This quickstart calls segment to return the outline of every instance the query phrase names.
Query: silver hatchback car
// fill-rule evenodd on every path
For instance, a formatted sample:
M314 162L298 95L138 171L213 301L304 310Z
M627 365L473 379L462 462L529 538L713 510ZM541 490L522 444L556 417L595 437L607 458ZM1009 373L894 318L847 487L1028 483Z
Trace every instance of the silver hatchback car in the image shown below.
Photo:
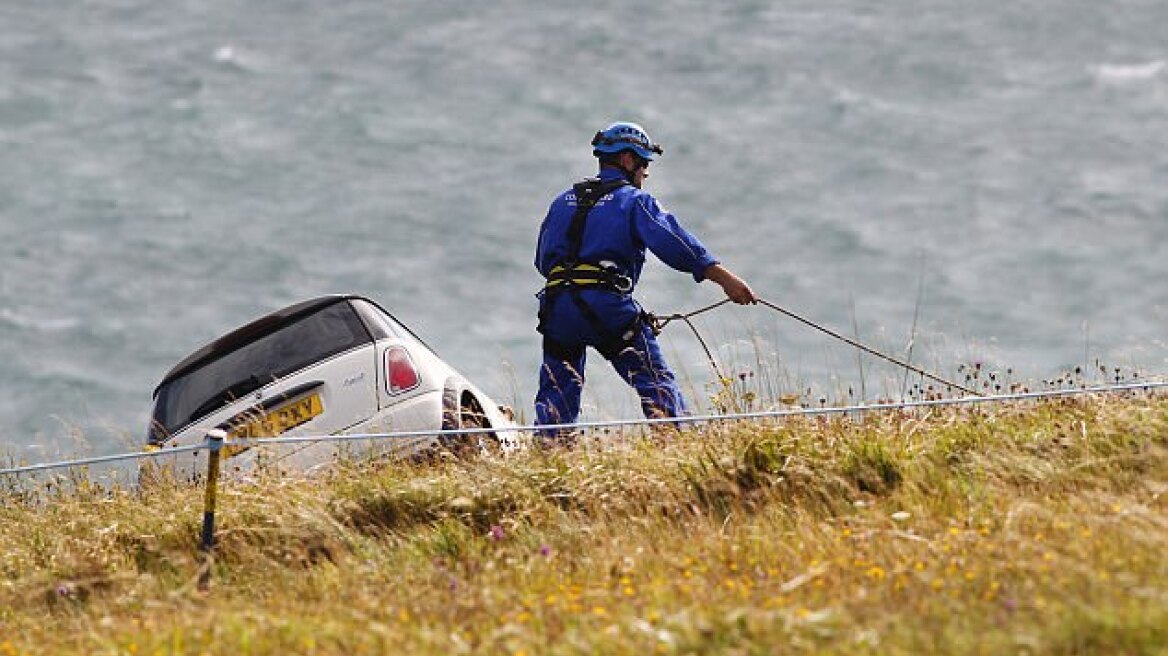
M281 472L313 470L334 462L338 455L420 454L447 450L459 455L486 450L515 448L518 441L511 414L436 355L422 340L375 302L357 295L329 295L297 303L247 324L194 352L171 369L154 390L154 408L147 439L150 450L202 443L210 429L223 429L230 438L264 439L277 436L355 434L492 428L489 432L372 440L357 443L313 442L250 448L239 446L225 448L225 471L244 472L265 468ZM142 469L143 475L167 471L179 479L197 480L205 468L206 450L152 458Z

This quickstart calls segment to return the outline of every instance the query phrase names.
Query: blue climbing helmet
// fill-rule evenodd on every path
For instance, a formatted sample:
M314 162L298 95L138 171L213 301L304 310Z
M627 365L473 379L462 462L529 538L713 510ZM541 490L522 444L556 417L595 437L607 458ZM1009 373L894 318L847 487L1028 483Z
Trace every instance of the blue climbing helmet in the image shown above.
M596 133L591 144L594 148L593 155L599 157L605 154L614 154L626 150L631 150L638 156L647 161L652 161L655 155L663 155L663 148L658 144L653 143L643 128L639 124L628 122L616 122L603 130Z

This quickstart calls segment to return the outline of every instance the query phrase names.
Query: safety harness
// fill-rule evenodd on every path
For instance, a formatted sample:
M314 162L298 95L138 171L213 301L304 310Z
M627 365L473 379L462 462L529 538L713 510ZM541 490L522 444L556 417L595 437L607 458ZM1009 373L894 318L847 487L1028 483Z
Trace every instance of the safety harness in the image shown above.
M622 272L615 263L607 261L580 261L579 256L586 220L590 212L602 198L629 183L625 179L605 180L589 178L573 186L577 206L568 230L568 253L564 260L552 268L541 293L542 299L537 330L544 334L544 351L563 360L576 360L584 348L564 345L548 337L544 329L544 308L556 295L566 292L589 324L603 341L596 347L603 357L610 360L626 348L640 331L644 317L642 312L617 335L608 330L599 316L583 299L580 293L582 289L604 290L623 295L630 294L633 286L631 278Z

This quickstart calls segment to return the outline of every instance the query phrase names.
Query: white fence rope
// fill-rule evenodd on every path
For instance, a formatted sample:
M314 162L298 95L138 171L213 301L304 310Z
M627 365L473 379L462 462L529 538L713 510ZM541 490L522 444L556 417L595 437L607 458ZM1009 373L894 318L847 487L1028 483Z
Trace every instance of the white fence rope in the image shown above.
M170 448L165 451L148 451L100 456L81 459L37 464L4 469L0 469L0 475L30 473L40 471L111 462L134 460L193 451L207 448L206 442L194 445Z
M586 430L646 426L830 415L901 409L924 408L1029 400L1128 391L1147 391L1168 387L1168 381L1144 381L1146 382L985 396L971 396L956 398L813 408L802 408L722 414L693 415L681 417L580 422L547 426L532 425L468 429L424 430L378 433L324 435L304 435L288 437L251 439L229 439L222 442L223 447L239 446L251 448L304 443L341 442L449 436L465 436L502 432L532 433L547 430ZM0 469L0 475L20 474L119 461L152 458L211 448L208 440L199 444L132 453L118 454Z

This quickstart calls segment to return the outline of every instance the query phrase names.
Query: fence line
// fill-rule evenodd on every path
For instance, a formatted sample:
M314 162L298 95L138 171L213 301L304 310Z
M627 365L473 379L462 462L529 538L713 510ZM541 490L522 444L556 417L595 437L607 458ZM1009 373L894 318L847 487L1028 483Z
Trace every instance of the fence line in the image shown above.
M207 448L206 442L201 444L170 448L164 451L156 450L100 456L82 459L37 464L4 469L0 469L0 475L30 473L40 471L111 462L134 460L199 450Z
M462 436L502 432L531 433L546 430L586 430L640 426L668 425L843 414L901 409L924 408L1006 402L1127 391L1146 391L1168 387L1168 381L1144 381L1146 382L985 396L971 396L948 399L924 400L842 406L698 415L675 417L581 422L551 426L524 426L466 429L432 430L332 435L306 435L272 438L222 440L222 446L261 447L285 444L362 441L388 439L410 439L423 437ZM199 444L47 463L0 469L0 475L11 475L113 462L159 457L211 448L211 439Z
M0 475L24 473L91 464L164 456L203 449L208 449L202 528L199 541L200 565L197 578L198 590L209 591L215 562L217 492L222 449L226 446L268 446L293 443L381 439L432 436L445 434L466 435L509 429L474 429L443 431L425 431L356 435L301 436L297 437L231 441L226 439L227 433L221 429L210 429L201 444L174 448L34 465L0 470ZM1087 388L1010 394L993 397L970 397L826 408L799 409L671 418L598 422L583 422L570 425L558 425L557 429L582 429L639 425L652 425L820 415L921 407L932 407L1045 398L1082 394L1136 390L1149 390L1168 386L1168 382L1147 382L1139 384L1115 385ZM517 426L510 430L521 432L537 431L547 427Z

